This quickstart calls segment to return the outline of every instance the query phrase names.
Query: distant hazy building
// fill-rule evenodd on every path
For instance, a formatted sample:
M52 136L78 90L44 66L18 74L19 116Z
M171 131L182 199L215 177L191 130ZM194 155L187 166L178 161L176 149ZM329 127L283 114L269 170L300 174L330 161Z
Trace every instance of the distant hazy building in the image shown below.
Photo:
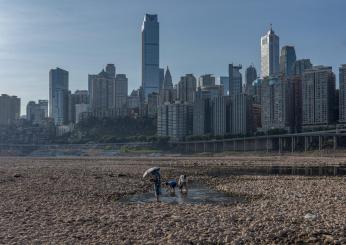
M82 115L85 113L89 113L90 112L90 108L89 104L85 104L86 103L82 104L75 104L75 123L79 123L82 119Z
M147 116L152 118L156 117L157 113L157 111L159 103L159 94L155 92L152 93L148 95L147 112Z
M283 46L281 50L280 61L280 74L285 77L288 77L294 75L294 64L296 60L296 54L294 46L290 46L286 45L287 46Z
M167 102L172 103L174 99L174 90L172 81L172 77L169 68L167 67L164 77L163 83L161 89L160 88L159 100L159 104L163 104Z
M229 120L230 116L229 113L229 109L231 101L229 96L218 96L220 97L215 97L211 99L211 110L212 120L211 118L212 126L212 131L213 135L225 135L230 130L229 127L230 123Z
M115 111L116 109L118 115L121 116L126 116L127 112L127 107L128 87L128 80L125 74L117 74L115 78Z
M252 126L252 101L251 96L248 95L243 93L244 94L239 94L233 97L232 100L230 110L231 108L230 115L230 122L231 126L230 129L230 133L233 135L244 135L251 134L253 130Z
M258 79L260 78L256 79L253 83L251 87L250 93L249 94L253 96L253 102L256 104L261 104L261 89L262 79Z
M346 123L346 64L344 64L339 67L339 122Z
M249 95L251 92L253 82L257 79L257 73L256 68L252 65L251 65L246 69L245 76L245 90L244 92Z
M238 94L242 93L242 75L239 71L243 68L242 67L241 65L237 66L232 65L234 64L229 64L229 96L233 97Z
M220 76L219 81L220 79L220 85L222 85L224 90L224 94L222 95L229 95L229 77L227 76Z
M158 136L169 136L171 140L178 141L182 140L188 135L192 135L192 117L191 119L192 111L192 106L188 104L184 103L177 102L173 104L168 104L168 103L158 106L158 113L157 132Z
M299 59L301 60L296 60L293 65L293 74L297 76L303 76L304 71L308 69L312 69L312 64L310 60L311 59Z
M105 70L111 77L115 78L116 74L116 68L114 64L107 64L106 66L106 70Z
M160 68L159 71L159 91L162 89L164 81L165 72L164 68Z
M0 125L10 125L20 118L20 100L21 99L16 96L10 96L6 94L2 94L0 97Z
M194 101L194 97L196 89L196 79L194 75L192 74L188 74L182 77L177 85L177 100L181 101L182 103L186 102L189 103L193 103Z
M267 34L261 37L261 74L262 78L265 77L270 77L279 75L279 38L274 32L270 26L270 30L267 33Z
M33 101L28 102L26 109L26 119L31 122L36 124L40 124L44 122L44 121L48 116L47 111L48 113L48 101L46 100L39 100L38 103L37 103Z
M211 96L209 91L205 90L201 90L199 87L196 93L195 97L195 101L193 105L193 135L203 135L211 133Z
M112 74L108 73L103 69L99 74L95 75L89 75L89 80L90 108L93 113L98 114L101 118L103 113L106 115L108 110L115 110L115 78Z
M336 97L335 88L335 76L333 72L331 67L321 66L317 66L305 71L303 75L302 88L302 112L303 116L302 120L303 126L307 126L326 125L330 124L334 122L334 113L335 95Z
M59 68L50 70L49 76L49 109L50 117L53 118L56 125L62 125L68 123L68 102L69 80L69 76L68 72Z
M76 123L77 118L76 117L76 105L79 104L89 104L89 92L85 90L78 90L73 93L69 92L69 98L68 102L69 106L69 122L74 123Z
M211 86L215 86L215 77L211 74L205 74L207 75L203 75L199 77L198 82L198 86L196 87L199 87L203 88Z
M141 30L142 34L142 86L144 90L144 94L146 101L149 94L153 92L159 92L160 82L159 52L159 27L158 16L154 15L146 14L143 22Z

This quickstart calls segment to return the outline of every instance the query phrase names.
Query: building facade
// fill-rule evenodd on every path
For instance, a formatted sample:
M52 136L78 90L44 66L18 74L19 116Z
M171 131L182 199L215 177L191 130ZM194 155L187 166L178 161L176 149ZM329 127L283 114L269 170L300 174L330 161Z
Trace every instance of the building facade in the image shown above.
M242 66L241 65L235 66L233 64L229 64L229 96L233 97L238 94L242 93L242 75L240 71L242 68Z
M183 103L187 102L192 104L194 102L194 98L196 89L196 79L194 75L192 74L188 74L182 77L177 85L177 100L178 100Z
M142 36L142 86L144 90L145 99L147 100L149 94L154 92L159 93L160 83L160 78L159 55L159 27L158 16L154 15L146 14L143 22L141 30Z
M127 112L127 107L128 87L128 80L125 74L117 74L115 78L115 108L119 115L120 116L126 116Z
M278 76L279 74L279 38L272 29L272 27L270 27L270 29L267 33L267 34L261 37L261 76L262 78L267 77Z
M281 50L280 61L280 75L287 77L294 75L294 64L296 60L296 54L294 46L290 46L286 45L287 46L283 46Z
M224 91L223 95L229 95L229 77L227 76L220 76L219 81L220 81L220 85L222 85L224 90Z
M227 134L230 130L230 110L230 106L231 100L229 96L219 96L211 99L211 114L212 134L216 136L219 135L223 135Z
M230 110L230 124L231 122L230 130L231 128L230 133L233 135L247 135L252 133L253 132L252 113L252 98L248 95L243 93L235 96L232 100Z
M207 75L203 75L199 77L198 81L198 85L197 87L203 88L211 86L215 86L215 77L211 74L205 74Z
M46 100L39 100L38 103L37 103L33 101L28 102L26 109L26 119L31 122L35 124L39 124L43 123L48 116L48 101Z
M335 119L334 114L334 108L336 92L335 83L335 76L332 71L332 67L320 66L316 66L311 69L305 71L303 75L302 86L302 116L303 114L302 122L303 126L307 127L314 126L326 126L330 124L334 123Z
M245 90L244 92L249 95L251 92L253 82L257 79L257 73L256 68L252 65L251 65L246 69L245 76Z
M310 60L311 59L299 59L301 60L296 60L293 65L293 71L294 75L302 77L305 70L310 69L312 69L312 64Z
M49 115L53 118L56 125L62 125L68 123L68 102L69 80L69 76L68 72L59 68L50 70L49 76Z
M2 94L0 97L0 125L2 126L6 125L5 126L13 124L14 122L20 118L20 100L21 99L16 96L10 96L6 94Z
M344 123L346 123L346 64L344 64L339 67L339 122Z

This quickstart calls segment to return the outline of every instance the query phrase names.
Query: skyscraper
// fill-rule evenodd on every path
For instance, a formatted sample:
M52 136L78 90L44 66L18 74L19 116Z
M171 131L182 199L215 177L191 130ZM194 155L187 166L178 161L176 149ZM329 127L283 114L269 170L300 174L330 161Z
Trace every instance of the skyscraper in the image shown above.
M327 125L334 122L334 108L336 92L335 85L335 76L332 71L332 67L320 66L316 66L311 69L305 70L303 75L302 88L302 112L303 116L302 121L303 126Z
M222 95L229 95L229 77L227 76L220 76L219 81L220 79L220 85L222 85L224 90L224 94Z
M339 122L345 123L346 121L346 64L344 64L340 66L339 71Z
M162 87L160 90L159 99L159 104L163 104L166 102L172 103L174 98L173 97L173 88L172 77L169 69L167 66L166 72L164 76Z
M111 76L115 78L116 74L116 68L114 64L107 64L106 67L106 72L111 75Z
M281 50L280 63L280 74L286 77L290 76L294 74L294 64L296 60L296 55L294 46L283 46Z
M119 116L125 116L127 113L127 106L128 86L128 80L125 74L117 74L115 78L115 107L116 111Z
M159 93L160 81L159 53L159 24L157 15L146 14L141 28L142 34L142 86L144 90L145 99L147 100L148 94L155 92Z
M251 65L246 69L245 76L245 91L243 91L247 94L250 94L251 92L251 88L253 83L257 78L257 73L256 68L252 65Z
M38 124L42 123L47 116L48 108L48 101L44 100L39 100L38 104L33 101L28 102L26 110L26 119L31 122L37 124Z
M243 68L242 67L241 65L237 66L232 65L234 64L229 64L229 96L233 97L238 94L242 93L242 75L239 71Z
M308 69L312 69L312 64L310 60L311 59L299 59L301 60L296 60L293 65L293 74L297 76L303 76L304 71Z
M198 87L205 88L205 87L214 86L215 84L215 77L211 74L205 74L207 75L203 75L199 77L198 83Z
M194 97L196 89L196 79L194 75L192 74L188 74L184 76L183 76L179 82L177 86L177 99L182 102L193 103L194 101Z
M62 125L68 123L68 100L69 80L69 76L68 72L59 68L50 70L49 76L49 109L50 117L53 118L56 125Z
M15 122L15 120L19 119L20 115L20 100L21 99L16 96L10 96L6 94L2 94L0 97L0 125L9 125Z
M279 38L273 31L271 26L270 25L270 29L267 33L267 34L261 37L261 76L264 77L276 76L279 75Z

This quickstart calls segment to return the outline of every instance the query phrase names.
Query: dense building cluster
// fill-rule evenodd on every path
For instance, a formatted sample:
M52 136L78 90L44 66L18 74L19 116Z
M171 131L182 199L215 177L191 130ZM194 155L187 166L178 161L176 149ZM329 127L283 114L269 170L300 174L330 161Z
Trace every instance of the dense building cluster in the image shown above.
M43 125L49 121L54 122L59 135L71 131L76 123L91 117L95 118L142 117L157 118L157 135L168 137L174 141L184 140L188 136L223 136L227 135L231 137L251 135L261 132L262 134L276 129L294 133L310 130L333 127L333 125L346 123L346 64L339 67L339 90L336 89L336 79L331 67L322 65L314 66L309 59L298 59L293 45L285 45L280 49L280 40L271 27L267 33L260 38L261 62L260 75L252 64L245 69L243 82L242 65L228 64L228 76L217 77L212 74L205 74L197 77L193 74L182 75L178 82L174 85L170 69L160 68L159 16L146 14L141 28L142 40L142 61L141 86L128 94L128 79L126 75L117 73L115 65L109 63L100 73L88 75L88 90L78 90L73 93L69 90L69 72L59 68L49 70L49 100L29 101L26 110L26 119L34 124ZM20 118L20 99L14 96L2 95L0 99L0 125L10 125Z

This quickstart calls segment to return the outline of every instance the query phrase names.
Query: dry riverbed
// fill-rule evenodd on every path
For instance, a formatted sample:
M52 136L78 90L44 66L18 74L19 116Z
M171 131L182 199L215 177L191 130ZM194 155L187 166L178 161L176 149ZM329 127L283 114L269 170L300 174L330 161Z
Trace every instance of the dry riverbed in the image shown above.
M90 243L134 244L197 244L214 243L224 244L313 243L331 243L346 244L346 177L265 176L232 176L212 177L206 175L206 169L219 166L273 163L317 165L333 162L345 162L344 158L310 158L298 157L272 158L238 157L228 158L140 159L41 159L19 158L0 158L0 244L57 243L83 244ZM152 190L151 182L140 177L147 167L161 165L163 179L176 177L181 173L187 173L193 180L203 182L218 190L246 197L246 203L226 204L170 204L162 203L128 204L117 201L124 196Z

